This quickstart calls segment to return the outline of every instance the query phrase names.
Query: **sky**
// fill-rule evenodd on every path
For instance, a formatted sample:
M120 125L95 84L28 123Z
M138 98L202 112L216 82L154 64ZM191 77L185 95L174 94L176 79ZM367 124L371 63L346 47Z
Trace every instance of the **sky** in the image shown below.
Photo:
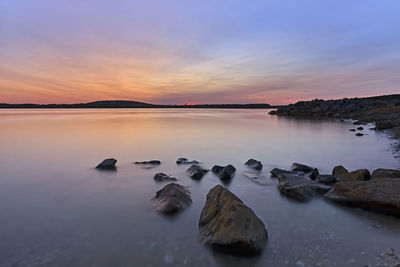
M278 0L274 1L212 0L193 1L183 0L16 0L0 0L0 103L79 103L100 100L132 100L160 104L241 103L259 103L284 104L317 98L330 99L349 97L400 93L400 0L380 0Z

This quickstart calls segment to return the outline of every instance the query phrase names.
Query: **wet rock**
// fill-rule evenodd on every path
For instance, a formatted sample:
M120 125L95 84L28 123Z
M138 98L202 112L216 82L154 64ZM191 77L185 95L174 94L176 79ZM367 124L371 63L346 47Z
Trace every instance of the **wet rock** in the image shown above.
M292 170L295 171L299 171L303 172L308 173L312 172L314 169L314 168L309 166L297 163L293 163L291 167Z
M370 179L385 178L400 178L400 170L390 169L386 169L380 168L375 170L374 170L371 175Z
M311 199L315 194L323 194L329 191L331 187L324 185L322 185L303 176L287 173L283 173L278 176L279 184L279 189L282 193L291 198L301 201L307 201Z
M233 178L234 175L236 171L236 168L232 165L230 164L224 167L218 165L215 165L212 169L213 172L223 181L228 181ZM222 169L220 168L222 167Z
M341 182L334 185L332 189L325 196L327 199L346 205L357 207L376 212L393 215L400 217L400 179L383 178L366 181Z
M265 248L268 238L268 234L264 224L255 214L251 209L244 204L241 200L228 190L220 185L217 185L208 192L206 203L201 213L199 224L200 240L205 244L209 245L215 249L228 253L241 254L255 254L260 252Z
M262 164L260 161L254 159L250 159L244 164L256 170L262 170L263 165Z
M363 127L358 127L357 130L361 130L360 131L364 129Z
M185 164L198 164L199 162L195 160L190 160L186 158L178 158L176 162L178 165Z
M357 130L355 129L351 129L348 131L352 131L355 132Z
M157 160L152 160L148 161L138 161L133 164L140 165L160 165L161 163L161 161Z
M108 158L110 159L106 159L101 162L101 163L96 166L97 169L101 169L110 170L117 168L115 166L117 162L117 160L113 158Z
M331 175L318 175L316 178L316 182L327 185L331 186L338 182L338 180L335 176Z
M392 129L393 128L393 124L389 121L377 121L375 125L377 127L374 127L378 130Z
M163 173L157 173L156 175L155 173L154 180L158 182L169 181L175 181L177 180L174 176L165 174Z
M174 183L170 183L156 193L154 200L156 201L155 206L155 210L160 213L167 214L173 214L179 211L184 209L192 203L191 196L190 198L190 193L187 188L181 185Z
M359 133L354 134L359 137L363 136L365 134Z
M207 174L209 170L205 169L198 165L192 165L191 167L187 169L187 171L192 179L199 180L205 175Z
M308 177L313 180L315 180L319 174L319 172L317 168L314 168L312 172L307 175L307 177Z

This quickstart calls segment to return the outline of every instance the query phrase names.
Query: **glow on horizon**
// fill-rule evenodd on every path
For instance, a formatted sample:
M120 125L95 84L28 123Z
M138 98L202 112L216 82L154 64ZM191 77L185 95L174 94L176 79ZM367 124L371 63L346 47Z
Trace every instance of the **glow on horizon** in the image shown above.
M398 32L400 20L396 13L400 6L397 1L328 1L306 0L295 4L291 1L256 1L249 3L238 1L205 1L201 3L193 3L176 0L158 2L157 5L140 1L72 0L52 1L48 0L22 1L4 0L0 4L0 102L13 103L77 103L101 100L130 100L161 104L208 103L259 103L284 104L300 100L318 98L335 98L400 93L400 36Z

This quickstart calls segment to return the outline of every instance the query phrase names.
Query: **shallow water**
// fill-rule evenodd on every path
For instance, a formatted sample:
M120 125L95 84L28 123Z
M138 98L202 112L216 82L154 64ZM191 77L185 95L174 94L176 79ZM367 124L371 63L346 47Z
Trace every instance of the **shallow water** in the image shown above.
M0 209L1 213L0 236L0 266L159 266L163 265L210 266L319 266L359 266L391 263L391 258L381 254L391 248L400 253L400 222L398 218L340 206L317 198L308 203L296 203L279 194L276 180L270 177L269 172L273 167L288 168L294 161L319 167L320 173L330 173L333 166L341 164L351 170L359 168L399 168L399 159L394 159L387 138L372 131L364 130L367 135L359 138L347 130L354 127L350 122L312 120L298 120L267 115L266 110L147 109L91 110L0 110ZM237 169L236 175L227 187L239 197L263 220L269 233L269 243L263 254L257 257L245 258L216 253L198 242L198 219L208 191L221 181L210 172L200 181L191 180L185 173L186 166L178 166L174 163L179 156L201 161L203 166L210 168L215 164L233 164ZM171 218L154 214L152 197L166 183L155 183L152 177L157 171L177 176L179 183L188 187L192 194L193 204L177 216ZM260 159L264 165L259 183L245 177L244 172L255 173L242 164L249 158ZM97 172L93 167L108 156L118 158L118 167L116 172ZM153 169L145 169L132 162L159 158L163 164Z

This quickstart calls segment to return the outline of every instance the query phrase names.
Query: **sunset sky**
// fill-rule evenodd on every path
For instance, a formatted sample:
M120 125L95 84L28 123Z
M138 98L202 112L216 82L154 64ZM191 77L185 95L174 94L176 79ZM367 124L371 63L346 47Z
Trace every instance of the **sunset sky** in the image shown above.
M259 103L282 104L316 98L335 98L400 93L400 0L378 0L323 0L230 1L208 0L197 1L179 0L158 1L120 0L0 0L0 102L15 103L70 103L117 99L132 100L163 104L202 103Z

